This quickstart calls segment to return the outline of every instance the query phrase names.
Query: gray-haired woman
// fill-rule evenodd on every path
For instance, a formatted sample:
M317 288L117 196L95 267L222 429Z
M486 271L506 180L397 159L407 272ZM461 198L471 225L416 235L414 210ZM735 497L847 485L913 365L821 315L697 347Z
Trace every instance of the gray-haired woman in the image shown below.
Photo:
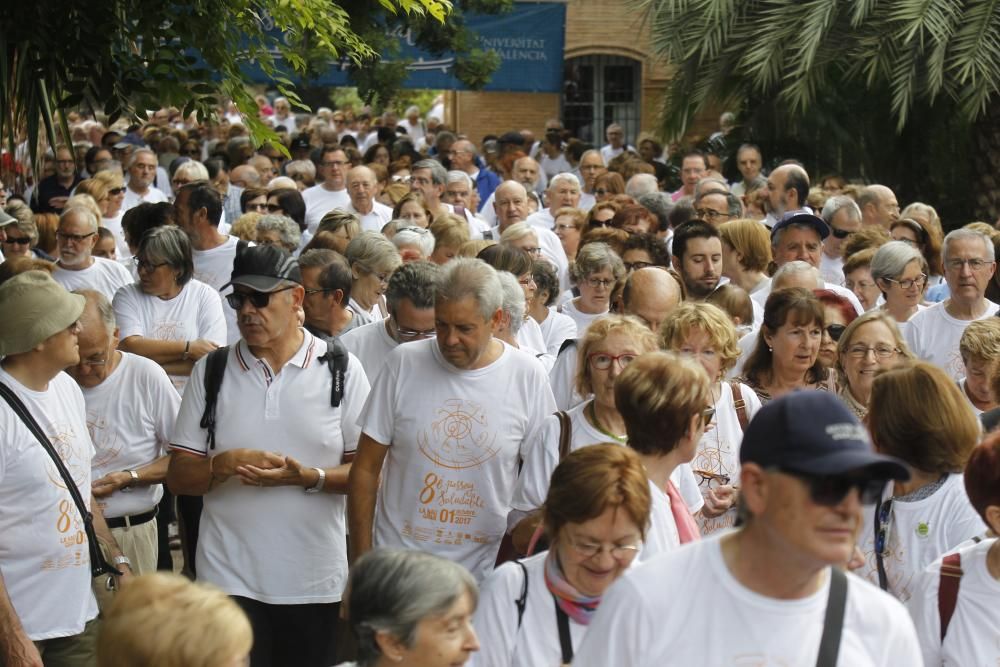
M617 286L625 277L625 268L621 259L608 244L597 242L583 245L578 252L572 270L572 281L579 292L578 296L563 304L559 310L573 319L577 326L578 332L583 332L596 319L608 313L612 294Z
M437 556L422 552L394 550L374 550L358 560L351 572L346 593L349 620L358 645L358 661L353 663L344 663L339 667L452 667L465 664L473 652L479 650L479 643L472 625L472 617L478 602L478 589L473 578L462 566Z
M301 232L296 222L285 215L266 215L259 219L256 225L256 242L261 245L274 245L284 249L293 254L298 250L301 239Z
M141 240L134 261L137 267L138 281L119 289L114 298L113 305L120 332L120 349L152 359L166 370L178 392L182 393L195 361L227 342L227 329L219 292L193 278L193 262L190 243L186 234L177 227L165 226L152 229Z
M902 241L892 241L881 246L874 255L870 268L873 280L882 292L885 302L880 308L887 312L896 322L901 334L905 335L905 331L909 318L927 306L921 304L928 281L928 264L919 249Z
M402 262L400 255L393 243L377 232L371 231L364 231L351 241L346 248L345 256L351 267L353 280L349 308L359 315L367 317L374 321L380 321L386 318L386 310L383 296L392 273Z

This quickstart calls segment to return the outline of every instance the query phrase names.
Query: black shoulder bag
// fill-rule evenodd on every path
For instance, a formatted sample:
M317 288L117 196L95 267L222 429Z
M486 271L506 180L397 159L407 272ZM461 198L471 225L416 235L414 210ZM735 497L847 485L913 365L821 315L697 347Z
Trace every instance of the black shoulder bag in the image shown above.
M93 516L87 509L79 489L49 440L21 400L6 384L0 382L0 393L14 412L21 420L42 446L53 461L69 492L83 521L88 543L92 576L96 577L104 574L121 575L120 571L107 562L100 548L93 526Z

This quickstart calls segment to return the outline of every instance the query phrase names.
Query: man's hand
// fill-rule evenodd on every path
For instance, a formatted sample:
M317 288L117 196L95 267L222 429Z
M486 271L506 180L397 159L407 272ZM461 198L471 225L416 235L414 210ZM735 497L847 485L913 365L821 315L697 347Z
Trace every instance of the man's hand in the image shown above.
M714 518L723 514L727 511L735 504L737 497L737 491L732 485L725 485L715 488L710 488L704 495L705 503L701 510L702 515L707 518Z
M215 342L203 339L198 339L194 340L191 340L188 352L188 358L196 361L219 347Z
M93 495L97 498L104 498L119 490L125 486L132 482L132 476L126 472L119 471L110 473L92 483L92 489Z
M221 483L234 476L240 475L239 469L248 466L263 470L269 470L285 466L285 458L273 452L243 448L226 451L216 456L213 461L213 477Z
M237 467L236 471L243 484L263 487L286 486L299 486L305 488L316 485L318 474L311 468L302 466L299 462L291 457L287 456L282 459L277 457L281 464L277 467L264 468L249 464Z
M19 627L3 640L0 652L0 663L6 667L44 667L41 656L35 645Z

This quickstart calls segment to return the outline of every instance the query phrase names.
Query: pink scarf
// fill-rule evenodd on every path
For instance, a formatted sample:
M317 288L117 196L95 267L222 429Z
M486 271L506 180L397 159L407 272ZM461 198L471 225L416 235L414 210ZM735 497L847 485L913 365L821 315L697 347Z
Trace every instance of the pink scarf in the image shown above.
M548 552L545 560L544 579L548 589L554 597L557 605L569 618L582 625L588 625L596 611L602 597L587 596L581 593L563 576L555 547Z
M681 544L699 540L701 536L698 526L687 505L681 496L677 488L671 480L667 480L666 493L670 501L672 515L676 525Z

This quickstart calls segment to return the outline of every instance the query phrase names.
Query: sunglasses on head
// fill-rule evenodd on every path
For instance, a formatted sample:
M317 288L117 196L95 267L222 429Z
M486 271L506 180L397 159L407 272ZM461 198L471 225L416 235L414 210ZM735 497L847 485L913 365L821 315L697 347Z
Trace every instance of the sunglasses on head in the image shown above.
M880 499L886 484L886 480L872 477L855 475L816 475L778 468L780 472L797 478L808 486L811 499L817 505L832 507L841 503L852 489L858 489L861 504L873 504Z
M239 292L234 292L226 296L227 303L236 311L240 311L248 300L254 308L261 309L268 306L271 298L273 294L295 288L290 286L270 292L265 292L253 291L245 293Z

